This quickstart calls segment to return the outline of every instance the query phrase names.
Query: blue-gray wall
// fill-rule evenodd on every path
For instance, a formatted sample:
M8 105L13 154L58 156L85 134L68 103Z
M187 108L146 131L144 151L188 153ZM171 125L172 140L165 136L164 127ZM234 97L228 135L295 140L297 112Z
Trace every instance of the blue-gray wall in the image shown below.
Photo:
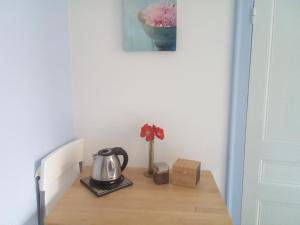
M45 155L58 146L72 139L71 102L71 84L68 21L68 0L0 0L0 169L0 225L37 225L36 214L36 198L34 173L41 157Z

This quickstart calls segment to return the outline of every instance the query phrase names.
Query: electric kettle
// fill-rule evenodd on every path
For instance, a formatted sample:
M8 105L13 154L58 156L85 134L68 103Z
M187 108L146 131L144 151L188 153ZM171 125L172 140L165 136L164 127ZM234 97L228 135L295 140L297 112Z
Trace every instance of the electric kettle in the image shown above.
M128 156L127 152L123 149L119 147L114 147L116 148L108 148L98 151L98 153L93 155L93 160L94 158L91 177L91 182L93 185L102 186L109 186L117 184L121 182L122 180L122 171L126 168L128 161ZM122 155L123 157L123 162L121 166L121 164L118 155Z

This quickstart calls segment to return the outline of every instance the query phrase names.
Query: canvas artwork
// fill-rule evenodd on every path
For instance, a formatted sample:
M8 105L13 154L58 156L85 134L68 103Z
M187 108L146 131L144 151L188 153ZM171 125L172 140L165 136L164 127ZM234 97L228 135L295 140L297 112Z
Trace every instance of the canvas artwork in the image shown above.
M123 43L125 51L176 51L176 41L177 9L176 0L123 0Z

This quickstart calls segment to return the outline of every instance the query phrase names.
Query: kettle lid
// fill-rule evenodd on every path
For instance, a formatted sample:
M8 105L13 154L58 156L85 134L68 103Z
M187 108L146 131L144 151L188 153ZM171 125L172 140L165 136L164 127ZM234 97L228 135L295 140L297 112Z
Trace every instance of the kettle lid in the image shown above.
M107 149L103 149L98 151L98 155L105 156L115 155L114 154L113 149L109 148L105 148Z

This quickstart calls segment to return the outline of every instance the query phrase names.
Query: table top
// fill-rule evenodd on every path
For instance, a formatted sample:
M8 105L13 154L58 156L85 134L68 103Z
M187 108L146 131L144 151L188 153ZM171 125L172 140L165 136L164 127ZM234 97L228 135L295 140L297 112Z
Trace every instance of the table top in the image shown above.
M101 197L97 197L84 186L81 184L79 179L70 187L45 219L45 225L145 225L232 225L229 215L210 171L201 171L200 181L196 188L190 188L178 186L170 184L156 185L151 178L147 178L143 174L146 169L138 168L126 168L124 175L128 178L133 181L133 186L128 187ZM82 172L81 177L90 176L90 168L87 168Z

